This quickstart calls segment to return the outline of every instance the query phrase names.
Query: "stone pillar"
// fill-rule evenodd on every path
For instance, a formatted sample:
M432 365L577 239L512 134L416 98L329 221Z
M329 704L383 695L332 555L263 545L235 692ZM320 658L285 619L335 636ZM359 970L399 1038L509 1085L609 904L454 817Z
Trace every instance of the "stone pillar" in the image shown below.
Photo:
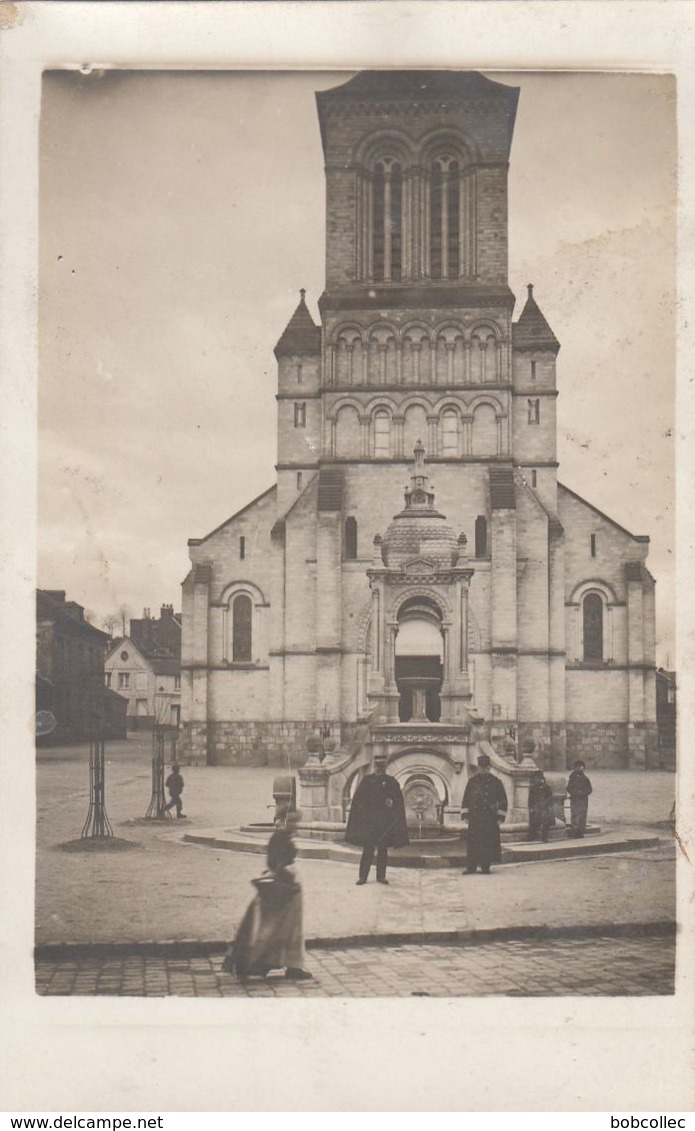
M438 454L437 432L438 428L438 416L427 415L428 433L428 455L435 458Z
M464 340L464 380L465 384L471 384L471 340Z
M644 622L642 564L638 562L631 562L626 564L627 586L628 687L628 755L630 768L644 768L646 759L643 730L645 719L644 686Z
M379 384L383 386L386 382L386 344L380 343L378 344L379 366Z
M392 419L394 434L394 453L396 458L401 458L404 454L404 416L398 415L394 415Z
M381 671L382 656L381 639L380 592L375 585L372 590L371 644L372 658L372 670L375 674Z
M548 534L549 548L549 704L550 740L550 768L561 771L566 765L566 729L565 664L566 666L564 568L564 536L562 528L557 520L550 520Z
M190 577L185 584L184 595L188 614L187 621L186 647L182 654L183 666L188 675L187 686L188 692L184 697L184 721L187 740L186 753L194 764L210 764L212 760L212 721L209 717L209 620L210 590L212 574L210 564L193 565Z
M327 384L331 385L335 385L336 376L335 372L336 368L336 363L335 356L336 352L335 347L332 343L327 346L327 357L326 376Z
M503 419L500 415L496 417L497 435L497 454L501 455L505 454L504 446L503 423Z
M517 689L516 666L517 642L517 578L516 511L512 509L492 509L490 528L491 558L492 660L492 702L500 706L500 716L503 720L516 721L517 713Z
M341 570L342 520L340 512L319 511L317 517L316 650L319 655L317 678L317 689L316 718L322 718L325 713L329 720L339 720L341 716L340 671L341 646L342 574Z
M270 578L270 602L273 615L270 619L269 663L270 716L274 719L280 719L284 717L286 677L284 652L286 644L286 595L285 588L286 548L286 531L284 522L276 524L271 533L270 556L271 571Z
M472 452L472 438L473 418L470 414L462 417L463 433L462 439L463 441L463 455L470 455Z
M417 386L420 382L420 371L421 349L421 342L417 342L413 341L412 345L413 355L413 364L414 382Z
M453 385L454 379L454 356L455 342L446 342L447 360L447 380L449 385Z
M354 343L346 343L347 363L347 383L352 386L354 382L353 368L354 360Z
M369 435L370 417L365 415L359 415L360 433L360 445L361 449L360 453L361 457L366 458L370 455Z
M486 341L480 341L479 345L480 357L480 376L481 382L486 383L489 381L488 366L488 358L489 356L488 345Z

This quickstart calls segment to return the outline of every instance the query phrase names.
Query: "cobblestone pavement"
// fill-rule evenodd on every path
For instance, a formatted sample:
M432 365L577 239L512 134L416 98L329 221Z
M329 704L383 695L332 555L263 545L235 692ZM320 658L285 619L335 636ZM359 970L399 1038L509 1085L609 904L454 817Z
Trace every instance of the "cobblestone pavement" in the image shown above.
M473 997L496 995L527 997L668 995L674 992L674 939L662 937L618 938L601 936L588 939L554 939L542 942L509 940L478 944L337 947L310 950L307 965L315 980L290 983L279 971L265 979L249 979L244 985L221 971L222 955L192 958L136 956L112 957L81 957L68 960L39 959L36 968L36 990L41 995L306 998L327 996L352 997L394 996Z

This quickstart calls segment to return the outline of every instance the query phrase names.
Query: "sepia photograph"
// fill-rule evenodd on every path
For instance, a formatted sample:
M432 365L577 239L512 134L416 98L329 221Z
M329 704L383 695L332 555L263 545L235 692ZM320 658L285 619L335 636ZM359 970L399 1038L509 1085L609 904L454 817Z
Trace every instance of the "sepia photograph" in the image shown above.
M606 1131L637 1113L680 1113L692 1105L693 770L687 754L693 722L689 487L694 475L689 351L694 197L692 22L679 3L393 0L389 3L14 3L0 2L0 263L0 311L2 586L4 808L2 1089L8 1109L53 1113L46 1127L87 1127L74 1113L116 1112L109 1126L182 1129L191 1111L227 1127L229 1112L549 1113L591 1116Z
M669 995L674 993L676 694L673 630L676 87L671 74L488 73L466 70L370 70L353 73L131 73L86 68L43 75L40 165L39 587L37 594L37 992L48 995L320 996Z

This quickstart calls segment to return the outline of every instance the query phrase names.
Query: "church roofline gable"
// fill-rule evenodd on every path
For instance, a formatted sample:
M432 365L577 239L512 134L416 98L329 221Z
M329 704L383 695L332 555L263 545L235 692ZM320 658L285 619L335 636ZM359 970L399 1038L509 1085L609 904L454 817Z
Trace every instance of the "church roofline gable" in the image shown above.
M558 481L557 488L563 491L572 498L582 504L622 533L629 537L633 541L645 544L649 544L651 538L647 535L635 535L620 524L584 498L563 484Z
M277 485L275 484L269 488L239 510L207 534L201 538L193 538L188 540L188 546L192 548L201 545L219 533L227 526L250 510L251 508L260 503L273 492L277 491Z

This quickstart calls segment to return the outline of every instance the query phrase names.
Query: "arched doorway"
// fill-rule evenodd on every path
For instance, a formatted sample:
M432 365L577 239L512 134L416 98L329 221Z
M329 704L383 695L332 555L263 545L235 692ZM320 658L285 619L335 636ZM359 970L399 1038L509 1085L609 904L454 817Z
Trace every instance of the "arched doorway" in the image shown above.
M398 614L398 629L395 645L395 676L399 694L399 718L401 722L438 722L441 715L440 694L443 676L443 641L441 623L441 612L434 602L426 598L411 598L402 605Z

